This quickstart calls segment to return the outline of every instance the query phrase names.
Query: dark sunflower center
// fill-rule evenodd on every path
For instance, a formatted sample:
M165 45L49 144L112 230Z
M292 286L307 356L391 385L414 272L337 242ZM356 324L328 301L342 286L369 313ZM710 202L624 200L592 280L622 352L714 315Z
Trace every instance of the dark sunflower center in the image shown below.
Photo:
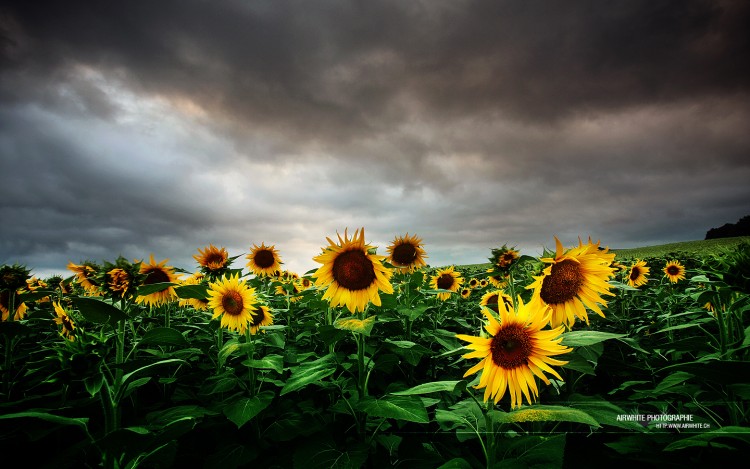
M631 271L630 276L629 275L630 280L636 280L640 277L641 273L640 267L634 266Z
M224 257L219 253L210 253L205 257L205 261L206 265L223 265L224 261Z
M157 268L152 270L148 273L146 278L144 281L144 285L149 285L159 283L169 282L170 280L168 274L161 269Z
M579 263L569 259L567 259L552 265L551 273L543 279L541 291L541 298L548 304L562 304L574 298L579 292L584 280L583 274Z
M493 362L498 366L504 369L511 369L528 364L528 357L533 353L532 340L527 331L520 324L511 324L501 328L497 335L494 336L490 344L490 348Z
M373 283L376 277L374 267L371 261L362 250L351 250L338 255L334 261L332 271L333 278L341 286L349 290L361 290L370 287Z
M250 324L253 326L257 326L261 324L265 316L264 312L262 308L258 308L257 310L251 312L251 317Z
M409 265L414 262L417 255L417 251L415 246L410 243L404 243L395 247L393 250L392 258L395 263L399 265Z
M497 294L493 294L488 298L487 302L487 306L496 312L499 312L499 307L498 305L499 299Z
M679 269L677 266L671 265L667 268L667 273L672 276L675 276L679 274Z
M253 259L256 265L261 268L268 268L274 265L275 261L275 257L272 251L266 250L260 250L254 255Z
M437 280L437 285L438 289L449 289L453 286L454 282L454 278L451 274L447 273L443 273Z
M222 306L225 312L230 315L235 316L240 315L243 310L243 301L242 297L239 292L234 291L230 291L225 294L222 299Z
M63 316L61 320L64 329L69 331L73 331L74 327L72 322L70 318L66 316Z

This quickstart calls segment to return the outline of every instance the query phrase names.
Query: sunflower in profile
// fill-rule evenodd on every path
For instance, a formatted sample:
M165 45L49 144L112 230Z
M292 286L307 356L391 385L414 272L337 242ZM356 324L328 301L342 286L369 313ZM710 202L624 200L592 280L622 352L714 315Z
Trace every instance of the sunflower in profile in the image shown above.
M253 312L257 310L254 305L258 302L255 289L247 286L244 280L240 280L238 275L233 275L210 283L208 291L208 307L213 310L212 320L221 316L221 326L244 334L247 328L253 320Z
M628 285L632 287L638 287L644 285L648 282L648 276L650 269L643 260L637 259L635 263L630 267L628 275Z
M428 257L422 245L422 239L414 235L410 236L407 232L405 236L396 236L391 244L387 248L388 256L387 261L402 272L412 272L426 266L424 259Z
M165 259L158 264L151 253L149 263L141 263L140 273L146 276L141 285L144 286L152 285L162 283L180 283L180 275L175 273L174 267L165 265L169 259ZM137 302L151 306L156 306L167 303L178 298L173 285L166 288L143 296L139 295L136 299Z
M490 275L488 275L487 279L492 286L497 289L501 289L505 288L508 284L508 280L509 278L508 274L495 273L490 269Z
M7 321L10 316L10 290L5 290L0 291L0 312L2 321ZM19 302L19 297L20 291L17 291L14 299L15 313L13 317L14 320L22 320L26 315L28 308L25 302Z
M345 230L344 238L337 234L338 243L326 237L329 244L320 255L316 256L312 260L322 264L311 277L316 279L315 285L321 287L327 287L323 296L323 300L329 300L332 307L346 305L350 312L364 311L367 304L371 302L377 306L382 305L379 291L389 294L393 293L393 288L390 282L392 271L383 265L382 260L386 257L370 253L375 247L365 243L364 228L356 230L351 240Z
M91 262L87 261L79 265L69 262L67 265L67 269L71 271L75 274L77 282L83 287L87 294L94 296L97 296L101 294L99 290L99 284L96 279L99 266Z
M664 273L671 283L676 283L680 280L685 280L685 268L679 261L675 260L669 260L663 270Z
M198 263L201 269L205 272L217 273L229 267L229 259L227 250L224 247L218 248L212 244L208 244L210 245L202 249L198 248L198 254L194 255L193 257Z
M430 286L434 289L448 290L451 292L457 292L463 283L464 280L459 271L455 271L455 266L451 266L443 269L438 269L436 273L431 277ZM442 292L437 294L438 300L445 301L450 297L451 293L447 292Z
M188 298L181 298L178 304L182 307L192 306L196 310L202 311L208 308L208 299ZM204 274L200 272L197 272L181 281L181 286L196 285L201 285L205 278Z
M119 268L113 268L106 272L106 290L116 297L121 297L125 296L132 285L132 280L129 274L125 269Z
M254 244L250 253L245 257L248 259L247 268L257 276L274 276L281 268L282 262L274 245L266 246L263 242L260 247Z
M249 326L250 332L253 335L257 334L262 326L268 326L273 324L273 316L269 307L265 305L262 305L257 309L251 313L252 318L251 318Z
M475 389L485 388L484 397L485 402L493 397L495 403L499 402L507 391L510 395L512 409L520 406L524 397L529 404L536 401L539 395L535 377L540 378L546 385L551 384L544 371L562 381L562 377L549 365L560 366L568 363L551 357L569 352L571 348L561 345L563 329L562 325L552 329L542 330L548 323L550 311L546 309L538 309L541 305L532 303L524 304L519 296L517 311L503 302L499 302L499 322L487 307L482 310L487 319L485 329L490 337L458 334L457 338L471 344L465 347L473 351L462 357L483 359L465 373L465 377L481 371L480 381Z
M605 317L599 304L606 307L607 303L600 295L615 295L609 291L608 281L614 274L614 269L610 266L615 254L599 248L599 243L593 244L589 238L588 244L583 244L579 237L579 246L564 251L561 242L555 236L556 250L554 258L541 258L543 262L552 264L543 270L542 275L534 277L535 281L525 288L534 290L531 301L540 301L552 308L550 324L553 329L562 324L571 329L577 317L589 324L589 320L586 308L590 309L602 317Z
M61 335L62 336L71 341L75 341L75 326L74 322L67 311L61 306L60 302L53 302L54 309L57 317L53 319L55 323L62 326Z
M501 302L505 303L506 308L513 308L512 298L502 290L495 290L493 291L489 291L483 295L480 301L480 306L486 307L499 314L500 309L499 304Z

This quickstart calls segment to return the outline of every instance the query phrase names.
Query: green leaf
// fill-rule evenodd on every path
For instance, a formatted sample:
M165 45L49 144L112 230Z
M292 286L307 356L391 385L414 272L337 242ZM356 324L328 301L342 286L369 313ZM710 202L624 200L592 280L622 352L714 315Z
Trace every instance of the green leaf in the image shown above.
M679 370L695 376L703 381L724 385L746 383L750 374L750 361L739 361L711 359L704 361L697 361L673 365L663 368L659 371L672 370Z
M187 364L189 363L181 359L166 359L144 366L124 375L122 379L122 383L123 387L131 381L144 375L154 376L157 370L167 365L180 364Z
M405 390L391 393L393 395L417 395L438 392L455 392L457 389L462 390L466 387L466 380L459 380L457 381L440 381L421 384Z
M145 344L166 346L170 345L183 347L189 345L188 341L185 338L178 330L166 327L156 327L147 331L139 343L140 346Z
M721 447L731 449L739 448L728 444L730 440L735 440L744 443L742 446L750 443L750 428L734 426L727 426L708 432L699 434L671 443L664 448L664 451L672 451L692 447ZM720 438L727 444L723 444L716 440Z
M440 466L436 469L471 469L474 467L468 462L462 458L453 458Z
M410 320L413 321L423 315L430 306L428 305L418 305L420 306L413 307L403 306L398 308L398 313L404 316Z
M331 362L332 358L328 355L313 362L307 363L301 365L293 371L291 376L286 382L280 392L281 396L303 388L310 384L320 380L332 374L336 371L336 366Z
M175 287L175 291L178 297L182 299L189 299L208 300L208 287L205 285L184 285L182 286Z
M343 318L337 319L334 323L334 327L338 329L361 333L368 337L375 322L376 316L371 316L362 320L355 318Z
M137 296L146 296L155 293L164 291L170 287L177 286L178 284L170 282L161 282L147 285L143 285L137 288Z
M512 423L541 421L566 422L572 422L586 424L595 427L600 427L600 425L594 418L584 411L570 407L549 405L534 405L506 413L499 411L493 411L491 415L492 419L499 423Z
M272 369L279 373L283 373L283 356L275 354L271 355L268 355L260 359L250 360L246 360L243 364L252 368L263 369Z
M239 429L263 410L270 405L274 397L274 393L270 391L266 391L250 398L241 398L224 407L223 412Z
M33 331L30 327L17 321L2 321L0 324L0 335L5 335L11 338L18 337L31 334Z
M0 420L4 419L25 418L35 418L57 424L77 426L83 429L88 434L87 424L89 419L87 418L75 418L60 416L44 412L32 411L23 412L0 415Z
M71 297L73 303L83 316L89 321L101 324L114 324L119 321L127 319L127 315L123 311L116 307L99 299L88 297Z
M563 339L561 344L572 347L579 347L592 345L606 340L615 339L626 337L626 334L617 334L605 332L586 330L579 331L572 331L562 334Z
M388 396L382 399L366 398L357 403L357 408L370 416L396 419L419 423L428 423L429 420L427 412L421 400L417 397Z
M637 421L627 420L623 420L621 416L630 414L621 408L603 399L576 394L570 396L570 407L582 410L595 419L599 424L612 426L629 430L645 432L646 428Z

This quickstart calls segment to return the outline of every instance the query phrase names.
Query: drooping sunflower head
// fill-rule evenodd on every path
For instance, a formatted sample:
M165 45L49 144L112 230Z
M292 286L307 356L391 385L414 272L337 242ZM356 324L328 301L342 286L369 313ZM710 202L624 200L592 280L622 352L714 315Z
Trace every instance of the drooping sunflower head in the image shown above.
M480 305L489 308L498 315L501 307L499 303L504 303L505 309L512 309L513 305L511 297L502 290L495 290L493 291L489 291L483 295L480 301Z
M506 287L508 283L509 274L498 273L491 271L490 275L487 276L487 279L494 288L498 289L502 289Z
M67 265L67 269L71 271L75 274L77 283L81 285L87 294L94 296L100 295L99 287L100 286L96 278L100 268L98 265L90 261L86 261L81 264L75 264L70 261Z
M166 265L168 258L162 261L157 263L151 253L149 263L141 263L140 272L145 277L140 285L147 286L163 283L180 283L180 275L175 272L174 267ZM173 286L168 286L162 290L144 295L139 295L136 299L137 303L142 303L152 307L167 303L176 299L177 295Z
M248 260L247 267L257 276L272 276L281 270L281 264L283 264L275 247L276 245L266 246L263 242L260 247L254 244L250 253L246 257Z
M634 287L638 287L644 285L648 282L648 276L650 269L643 260L637 259L635 263L630 267L628 274L628 285Z
M115 296L123 297L132 286L132 280L127 271L121 268L113 268L106 272L107 282L107 290Z
M18 264L14 264L12 265L4 265L0 266L0 290L13 290L13 291L21 289L27 286L27 282L30 277L30 271L26 266Z
M405 236L396 236L393 242L387 247L388 257L387 261L400 271L410 272L426 266L424 259L428 257L422 245L422 239L414 235L410 236L407 232Z
M483 335L478 337L460 334L455 337L470 343L467 347L471 351L462 358L481 358L481 361L469 369L463 377L482 371L476 389L485 389L484 396L485 402L492 398L496 404L508 390L512 408L520 407L524 398L530 404L538 399L539 393L535 378L540 378L546 385L551 384L545 372L562 381L561 377L551 366L560 366L568 363L551 357L570 352L570 348L560 344L563 326L542 331L549 321L549 309L537 303L524 304L519 296L517 311L503 302L499 302L499 322L488 308L482 309L487 321L484 326L488 336Z
M685 280L685 268L679 261L675 260L669 260L663 270L664 273L671 283L676 283L680 280Z
M11 302L11 296L10 294L11 290L5 289L0 291L0 313L2 314L1 321L7 321L10 316ZM25 317L28 309L27 305L19 299L20 291L17 291L13 298L13 308L15 311L13 318L15 320L20 320Z
M201 270L205 273L212 273L217 274L226 270L229 266L229 259L228 252L224 247L218 248L212 244L208 244L210 245L202 249L198 248L198 254L194 255L193 257L198 263Z
M71 341L75 341L75 324L68 311L61 306L60 302L53 302L54 310L57 317L54 318L54 322L62 327L60 335Z
M451 292L443 292L436 294L439 300L444 301L448 299L452 292L457 292L462 285L464 280L460 272L456 271L453 265L446 268L438 269L435 274L431 277L430 284L431 288L444 290L448 290Z
M251 314L252 318L251 318L249 326L251 334L255 335L259 331L263 332L261 329L262 326L269 326L273 324L273 316L269 307L265 305L261 305L255 310Z
M316 256L312 260L322 264L311 277L316 278L315 285L321 287L327 287L322 299L330 301L331 306L345 305L351 313L364 310L367 304L371 302L377 306L381 306L380 291L389 294L393 293L393 288L390 282L392 271L383 265L382 260L386 257L374 254L375 248L365 243L364 228L356 230L351 240L346 230L343 238L337 234L338 243L326 237L329 244L320 255Z
M491 250L491 256L489 259L494 268L503 273L508 272L520 257L520 252L513 248L509 248L506 244L499 248L495 248Z
M252 313L257 309L254 305L258 302L255 288L248 287L244 280L240 280L238 275L233 275L210 283L208 291L208 307L213 310L213 319L221 317L221 326L244 334L252 321Z
M551 265L544 269L541 276L534 276L535 281L525 288L534 289L532 300L548 305L552 308L550 324L553 328L562 324L571 329L577 317L589 324L587 308L604 317L600 304L606 308L607 303L600 295L614 296L607 281L614 275L614 269L610 266L615 254L608 253L608 249L599 249L599 243L593 244L590 239L586 245L579 238L579 246L565 251L556 236L556 252L554 258L544 258L540 260Z

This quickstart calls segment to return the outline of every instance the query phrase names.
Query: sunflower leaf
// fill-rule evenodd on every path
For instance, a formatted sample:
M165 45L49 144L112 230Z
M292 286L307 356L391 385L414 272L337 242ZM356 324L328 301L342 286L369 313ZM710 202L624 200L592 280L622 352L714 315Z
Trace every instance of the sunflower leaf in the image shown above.
M592 345L611 339L618 339L626 336L626 334L619 334L597 331L584 330L580 331L572 331L562 334L563 339L561 344L572 347L579 347Z
M191 299L206 300L208 297L208 289L206 285L185 285L181 286L175 287L175 291L178 297L182 299Z
M190 344L181 333L175 329L166 327L156 327L147 331L139 343L139 345L149 344L156 345L188 346Z
M421 399L411 396L390 396L381 399L367 398L357 403L357 408L370 416L396 419L419 423L429 423L429 418L426 409Z
M666 446L663 451L672 451L689 447L712 447L716 448L720 447L730 449L740 448L750 443L750 429L746 427L732 426L727 426L708 432L692 436L672 443ZM720 437L724 442L728 443L731 439L745 444L736 446L713 441Z
M266 391L250 398L242 398L235 400L230 404L223 408L224 415L236 425L238 429L240 428L271 404L274 396L274 392Z
M336 371L336 367L331 365L331 357L327 355L320 359L307 363L301 365L293 371L291 376L286 382L278 395L282 396L288 393L301 389L314 382L319 381L332 374Z
M465 389L466 381L464 380L459 380L457 381L438 381L421 384L405 390L391 393L393 395L414 395L427 394L437 392L454 392L460 388L461 390Z
M564 406L544 405L534 405L534 406L523 408L506 413L499 411L493 411L491 415L494 421L503 424L512 423L542 421L547 422L572 422L586 424L595 427L600 427L600 423L590 415L582 410Z
M146 296L155 293L161 292L173 286L177 286L178 284L170 282L163 282L159 283L155 283L138 287L137 292L137 296Z
M347 330L364 334L365 336L369 336L374 325L376 316L371 316L362 320L355 318L341 318L336 320L333 325L336 329Z
M127 315L120 309L110 304L98 299L87 297L72 297L71 300L85 318L90 321L101 324L114 324L119 321L127 319Z

